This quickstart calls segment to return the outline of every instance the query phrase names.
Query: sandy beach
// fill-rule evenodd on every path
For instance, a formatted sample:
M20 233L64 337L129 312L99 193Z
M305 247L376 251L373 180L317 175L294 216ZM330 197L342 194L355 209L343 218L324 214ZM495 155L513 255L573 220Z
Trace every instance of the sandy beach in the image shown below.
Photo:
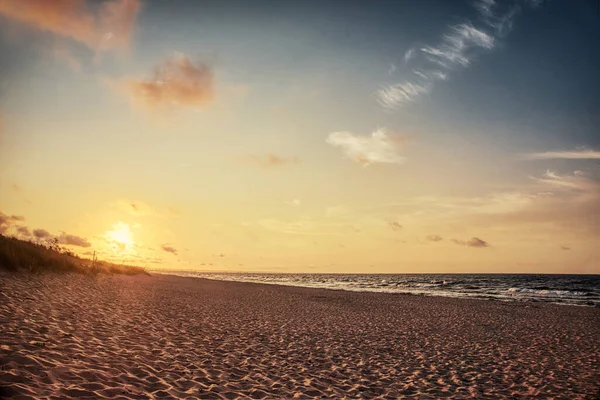
M150 276L19 275L0 272L0 397L47 399L80 398L323 398L527 398L594 399L600 395L600 308L533 303L521 303L370 293L362 293L207 280L158 275Z

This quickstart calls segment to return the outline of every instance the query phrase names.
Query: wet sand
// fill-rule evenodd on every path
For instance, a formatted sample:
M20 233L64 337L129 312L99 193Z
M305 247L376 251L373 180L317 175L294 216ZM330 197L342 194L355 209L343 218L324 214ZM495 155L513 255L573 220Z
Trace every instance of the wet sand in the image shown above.
M302 398L313 397L354 398L529 398L594 399L600 397L600 308L369 293L361 293L230 282L168 276L107 276L57 275L23 276L0 273L0 397L61 399L66 398Z

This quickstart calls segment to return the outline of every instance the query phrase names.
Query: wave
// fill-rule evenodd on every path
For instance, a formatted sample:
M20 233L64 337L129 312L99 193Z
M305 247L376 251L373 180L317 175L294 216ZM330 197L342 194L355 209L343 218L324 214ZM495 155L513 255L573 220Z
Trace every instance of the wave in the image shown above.
M524 294L528 294L542 296L565 297L573 297L588 296L589 292L580 291L560 290L540 289L524 288L520 288L512 287L506 290L509 293Z
M224 273L187 272L168 271L171 274L217 280L258 283L352 291L451 297L501 300L506 301L534 301L576 305L600 306L600 276L592 276L512 275L468 275L435 274L421 275L411 274L383 275L367 275L297 274Z

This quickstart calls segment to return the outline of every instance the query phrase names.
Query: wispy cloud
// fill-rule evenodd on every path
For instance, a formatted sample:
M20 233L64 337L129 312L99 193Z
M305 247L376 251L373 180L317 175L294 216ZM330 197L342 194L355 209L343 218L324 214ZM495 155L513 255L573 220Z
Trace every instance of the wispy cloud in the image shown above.
M389 163L398 164L404 162L406 159L398 154L401 141L400 135L388 135L384 129L379 129L367 137L356 135L350 132L333 132L327 137L326 142L332 146L340 148L348 158L365 166L376 163Z
M414 99L421 95L429 92L431 88L431 84L427 83L423 84L406 81L402 83L398 83L382 87L376 93L378 98L378 102L383 106L387 108L395 108L410 102L414 101Z
M538 152L521 154L519 158L526 160L536 160L559 159L600 159L600 151L585 148L581 148L581 149L558 151Z
M490 247L489 243L479 238L475 237L472 238L466 241L457 239L450 240L456 244L457 244L470 247L481 248Z
M426 240L434 242L442 241L444 239L441 236L437 235L428 235L426 238Z
M502 37L512 28L513 20L521 8L517 0L501 4L497 4L495 0L480 0L473 3L479 15L479 21L475 23L468 21L455 25L448 26L439 43L435 45L425 45L418 48L410 48L403 56L404 63L414 60L418 67L412 70L415 76L404 81L385 85L377 90L375 94L379 103L387 109L396 109L414 101L419 97L431 92L436 82L447 80L449 73L458 67L465 68L471 64L474 57L478 55L478 50L492 50L495 46L498 38Z
M547 171L540 177L530 177L534 183L530 190L530 194L525 195L522 202L512 202L514 206L500 213L484 213L470 217L463 216L461 220L471 225L476 224L482 224L482 226L497 226L501 224L507 226L536 224L545 226L546 231L552 228L561 234L577 235L582 238L600 237L600 231L600 180L593 169L589 174L577 173L561 175L551 171Z
M389 221L388 224L391 229L396 232L400 231L404 228L403 227L399 222L395 221Z
M476 47L480 47L489 50L494 47L494 38L482 30L475 28L471 23L451 27L450 32L444 35L441 43L438 47L426 46L420 49L429 60L443 67L447 68L452 65L458 64L464 67L468 66L470 62L470 58L469 51Z
M479 11L482 21L494 31L499 36L505 36L512 28L515 15L520 11L521 7L519 3L513 2L513 3L504 1L498 2L495 0L479 0L474 3L475 8Z
M289 157L279 156L271 153L263 155L250 155L243 157L241 157L241 161L247 164L269 169L269 168L273 168L282 167L289 165L298 164L302 161L297 157Z
M600 184L594 180L587 178L584 174L579 171L575 171L574 175L560 175L548 169L541 178L531 177L531 179L537 182L552 186L558 189L595 194L593 195L600 194Z
M81 0L53 1L43 0L1 0L0 5L0 13L8 18L19 22L31 28L48 32L60 37L78 42L96 51L127 47L130 39L141 4L139 0L117 0L105 1L98 6L91 1Z
M196 108L205 106L214 100L214 76L211 66L203 63L196 63L183 54L179 54L155 68L153 75L148 79L128 79L115 86L122 89L133 99L152 109L173 108Z
M163 244L162 246L161 244L161 249L166 252L176 255L178 254L178 252L176 248L175 248L171 245L167 244Z

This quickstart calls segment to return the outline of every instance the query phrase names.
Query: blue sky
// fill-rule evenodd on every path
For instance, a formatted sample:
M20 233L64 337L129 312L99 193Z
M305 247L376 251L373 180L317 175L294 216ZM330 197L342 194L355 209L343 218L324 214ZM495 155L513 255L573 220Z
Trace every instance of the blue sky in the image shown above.
M307 1L303 2L76 0L59 4L43 0L9 1L0 2L0 51L11 56L0 60L0 179L2 216L25 216L27 226L79 235L105 257L152 263L174 268L194 268L202 264L222 269L356 271L372 264L381 272L535 271L541 268L557 271L598 272L597 249L600 190L599 77L600 58L599 5L596 1L537 0L415 1ZM19 232L16 219L0 219L2 232ZM229 256L213 261L211 254L224 252Z

